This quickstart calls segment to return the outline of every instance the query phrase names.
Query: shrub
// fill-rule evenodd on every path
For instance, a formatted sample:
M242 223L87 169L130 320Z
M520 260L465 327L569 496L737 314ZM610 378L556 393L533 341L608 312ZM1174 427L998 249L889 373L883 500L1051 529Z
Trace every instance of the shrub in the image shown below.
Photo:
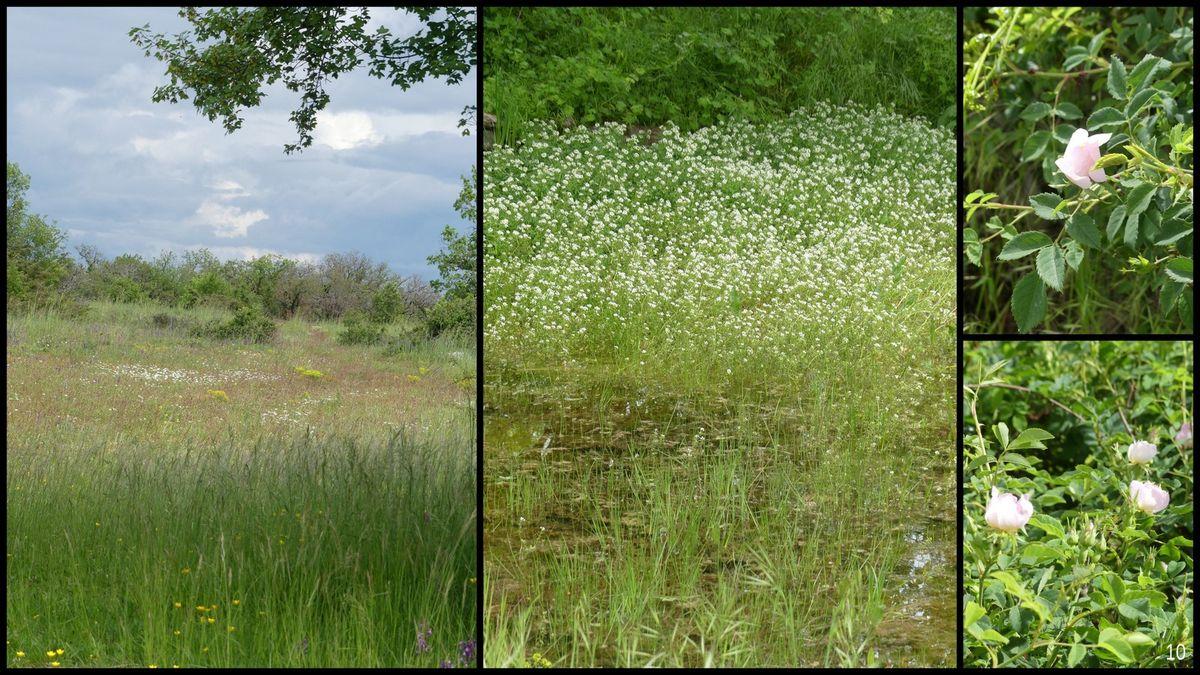
M216 320L203 325L196 329L195 334L201 337L226 340L236 340L257 343L267 343L271 341L277 331L277 325L257 307L247 305L238 309L232 318L227 321Z
M337 337L337 343L345 345L373 345L381 342L385 330L384 326L374 322L360 313L352 312L343 320L343 328Z
M476 309L475 295L456 297L444 297L427 310L424 320L425 327L430 337L436 337L444 333L452 331L459 331L473 333L475 329Z
M405 306L405 301L403 296L395 282L388 282L373 294L368 317L370 321L380 324L389 324L393 322L403 313Z

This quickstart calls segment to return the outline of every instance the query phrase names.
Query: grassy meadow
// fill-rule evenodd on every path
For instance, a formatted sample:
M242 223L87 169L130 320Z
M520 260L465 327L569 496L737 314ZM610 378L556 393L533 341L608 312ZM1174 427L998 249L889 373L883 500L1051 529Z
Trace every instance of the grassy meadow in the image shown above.
M41 310L7 316L7 666L260 667L369 667L474 665L476 594L474 389L475 353L470 339L441 338L393 353L336 343L338 323L283 322L273 344L259 345L192 337L189 326L226 314L216 310L179 310L143 305L93 303L81 318Z
M951 132L883 108L818 103L773 122L729 121L687 132L672 124L644 133L616 123L568 128L540 122L515 146L498 146L485 157L485 666L948 666L955 659L954 296L954 144Z

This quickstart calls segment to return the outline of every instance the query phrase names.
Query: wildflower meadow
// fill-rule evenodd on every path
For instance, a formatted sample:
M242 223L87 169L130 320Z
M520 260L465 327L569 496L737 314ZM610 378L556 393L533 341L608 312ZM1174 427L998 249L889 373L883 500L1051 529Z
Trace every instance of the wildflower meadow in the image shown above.
M469 341L445 337L397 356L383 357L378 348L337 344L337 322L286 321L270 345L195 337L184 328L159 328L151 318L165 313L179 322L221 317L215 309L169 310L154 306L96 303L83 318L62 317L52 310L9 313L7 348L7 665L38 667L128 666L132 667L319 666L474 665L476 589L473 351Z
M968 667L1133 667L1148 668L1187 667L1193 659L1194 620L1193 501L1194 346L1189 342L985 342L965 344L964 363L963 632L964 665Z
M645 130L613 122L582 126L524 122L522 140L487 151L484 170L485 274L485 666L952 665L955 639L954 444L954 137L951 130L886 107L815 102L772 121L722 121L687 132L671 123Z

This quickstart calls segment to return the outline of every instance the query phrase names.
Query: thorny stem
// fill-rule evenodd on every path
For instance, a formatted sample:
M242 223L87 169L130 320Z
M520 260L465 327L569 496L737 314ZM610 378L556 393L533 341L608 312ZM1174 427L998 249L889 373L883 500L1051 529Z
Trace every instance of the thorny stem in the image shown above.
M1053 404L1072 415L1081 421L1086 422L1087 420L1081 415L1072 410L1064 404L1041 392L1017 385L1002 383L985 383L976 386L981 387L987 386L1005 388L1024 392L1037 394L1045 398ZM974 413L974 404L972 408Z

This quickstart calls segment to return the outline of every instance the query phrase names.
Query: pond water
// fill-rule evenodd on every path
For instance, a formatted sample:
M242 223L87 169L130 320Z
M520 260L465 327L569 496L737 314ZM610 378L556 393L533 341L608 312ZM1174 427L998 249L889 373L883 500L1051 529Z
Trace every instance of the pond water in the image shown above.
M603 560L606 545L595 533L596 513L608 513L611 502L620 501L620 526L649 540L669 538L670 533L650 531L638 506L655 486L637 483L645 476L665 476L673 483L702 484L711 477L697 475L696 456L731 450L747 454L748 476L776 470L801 471L811 457L780 452L788 434L805 430L804 411L783 409L779 405L731 404L719 399L700 402L639 390L623 396L611 391L511 387L485 395L485 553L488 579L493 589L506 595L511 607L549 590L523 587L525 575L511 572L569 557ZM875 663L888 666L954 666L957 636L956 565L956 499L953 443L947 429L942 453L913 463L927 494L918 513L879 512L880 521L863 526L901 541L901 553L887 583L883 616L868 641ZM746 487L749 507L760 514L780 508L757 482ZM751 561L736 558L715 561L700 574L714 579ZM823 644L824 634L806 639Z

